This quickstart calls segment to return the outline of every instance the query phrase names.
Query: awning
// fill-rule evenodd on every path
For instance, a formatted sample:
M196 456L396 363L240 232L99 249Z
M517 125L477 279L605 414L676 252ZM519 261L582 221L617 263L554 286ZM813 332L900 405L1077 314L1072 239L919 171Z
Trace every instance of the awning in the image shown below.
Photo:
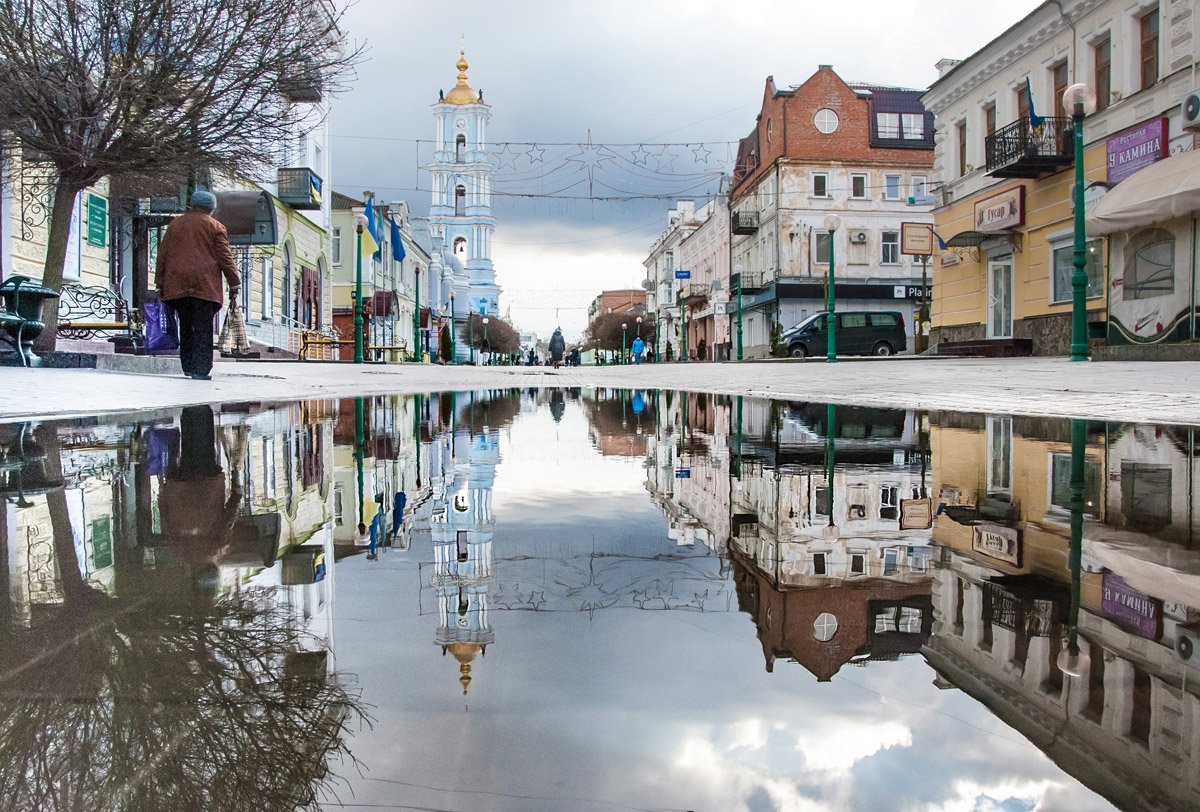
M969 230L958 233L945 242L946 247L954 248L978 247L992 235L979 231Z
M1086 227L1089 236L1097 236L1136 228L1194 214L1200 210L1200 151L1193 151L1163 159L1141 170L1119 183L1100 200L1087 218Z

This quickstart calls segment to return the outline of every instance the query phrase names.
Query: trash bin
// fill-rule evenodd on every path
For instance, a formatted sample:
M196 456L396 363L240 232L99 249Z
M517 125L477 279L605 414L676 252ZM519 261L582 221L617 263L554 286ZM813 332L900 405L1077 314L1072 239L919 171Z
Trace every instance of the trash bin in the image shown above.
M45 326L42 320L43 304L47 298L58 298L59 294L54 290L32 280L27 276L13 275L0 284L0 296L3 300L5 310L18 316L22 321L18 323L5 323L4 328L16 349L21 362L27 366L40 366L40 360L32 352L32 343L42 332Z

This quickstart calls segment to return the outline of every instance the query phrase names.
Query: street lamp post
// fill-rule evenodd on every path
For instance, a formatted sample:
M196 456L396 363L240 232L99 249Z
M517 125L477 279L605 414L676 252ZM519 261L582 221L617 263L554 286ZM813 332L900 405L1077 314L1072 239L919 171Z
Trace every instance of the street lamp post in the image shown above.
M736 324L736 339L737 343L736 352L736 357L738 361L743 361L743 311L742 292L743 288L742 279L744 268L741 264L734 266L734 271L737 277L737 301Z
M641 326L644 318L640 315L636 317L637 329L637 337L641 339Z
M365 217L358 214L356 225L356 265L354 303L354 364L363 364L363 322L364 324L362 297L362 236L364 229Z
M840 218L835 214L828 214L823 222L828 233L829 247L829 259L827 283L827 347L826 362L831 363L836 362L836 309L835 286L835 257L834 242L835 234L841 224Z
M483 346L488 346L487 333L489 321L489 318L485 316L481 319L483 326ZM491 359L491 354L489 348L489 355L487 361L484 363L490 363Z
M450 329L451 349L452 353L451 364L458 364L456 348L456 338L455 291L451 289L450 294L451 318Z
M620 364L626 364L626 341L627 323L622 322L622 344L620 360Z
M661 329L660 325L661 319L661 311L656 312L655 329L654 360L657 364L660 360L660 343Z
M414 270L415 279L414 284L415 306L413 320L413 340L414 356L417 362L420 362L422 358L422 351L420 337L420 269L418 265Z
M473 366L475 363L475 350L473 332L475 317L473 313L468 315L469 337L469 361Z
M1074 192L1074 269L1072 280L1073 289L1071 361L1089 361L1086 308L1087 289L1086 254L1086 233L1084 203L1084 181L1083 126L1084 118L1096 109L1096 92L1085 83L1076 83L1067 88L1063 95L1064 109L1072 110L1074 144L1075 179Z

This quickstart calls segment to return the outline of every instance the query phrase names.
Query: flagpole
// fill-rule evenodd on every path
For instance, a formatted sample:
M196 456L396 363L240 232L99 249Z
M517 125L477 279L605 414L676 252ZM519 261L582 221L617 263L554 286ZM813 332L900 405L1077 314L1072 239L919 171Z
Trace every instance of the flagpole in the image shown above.
M356 263L354 313L354 364L363 364L363 339L362 274L362 246L363 220L359 219L356 224Z

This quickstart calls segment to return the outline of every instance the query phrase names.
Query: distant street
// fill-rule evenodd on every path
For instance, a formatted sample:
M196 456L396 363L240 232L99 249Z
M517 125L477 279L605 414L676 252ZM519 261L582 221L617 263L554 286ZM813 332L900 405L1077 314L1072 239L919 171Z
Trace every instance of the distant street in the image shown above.
M894 407L1183 423L1200 421L1200 363L1072 363L1064 359L1029 359L843 360L832 366L821 362L702 363L567 368L412 365L364 366L311 363L217 363L212 382L192 381L181 377L80 370L0 368L0 420L173 407L190 403L331 398L399 392L420 392L518 387L577 387L664 388Z

